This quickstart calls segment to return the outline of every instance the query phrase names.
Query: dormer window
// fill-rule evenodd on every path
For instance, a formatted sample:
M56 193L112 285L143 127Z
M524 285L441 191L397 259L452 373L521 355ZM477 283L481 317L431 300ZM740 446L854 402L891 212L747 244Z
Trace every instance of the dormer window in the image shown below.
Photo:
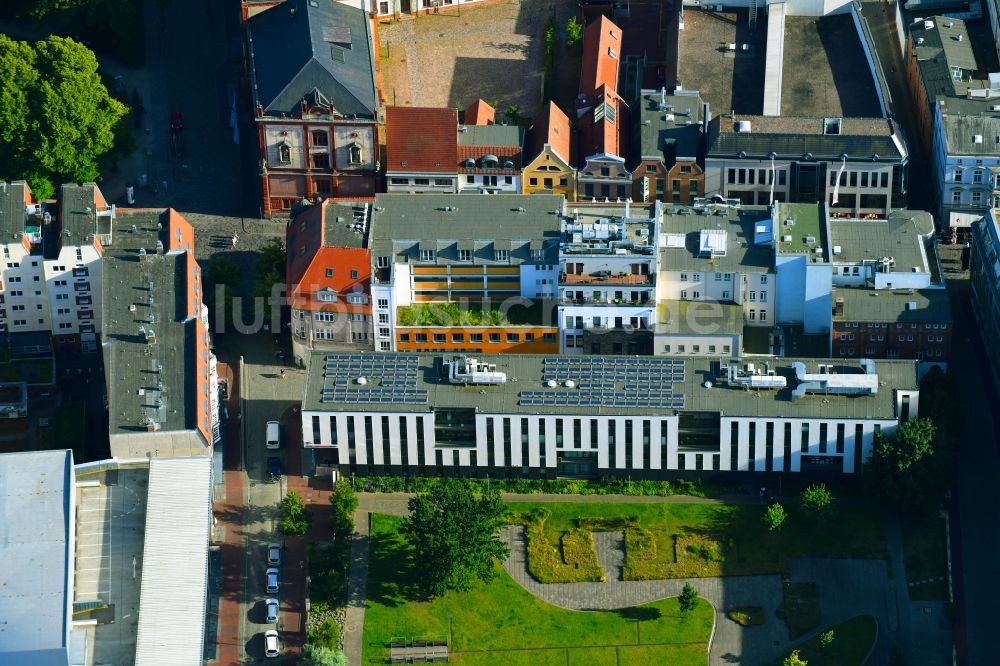
M463 163L463 167L469 169L474 169L476 165L475 159L471 158L466 158Z
M425 262L431 262L435 261L436 254L435 250L429 249L421 249L419 255L420 261Z
M491 154L487 154L482 157L481 162L481 167L489 169L494 169L498 168L499 164L499 160L496 156Z
M278 160L279 164L290 164L291 160L291 147L287 143L283 142L278 145Z
M358 165L362 163L362 150L360 145L356 143L351 143L348 149L349 151L349 160L350 164Z
M333 290L329 289L324 289L317 292L317 300L324 302L337 302L337 292Z
M514 164L512 160L505 160L503 163L503 168L506 169L512 169L514 168Z

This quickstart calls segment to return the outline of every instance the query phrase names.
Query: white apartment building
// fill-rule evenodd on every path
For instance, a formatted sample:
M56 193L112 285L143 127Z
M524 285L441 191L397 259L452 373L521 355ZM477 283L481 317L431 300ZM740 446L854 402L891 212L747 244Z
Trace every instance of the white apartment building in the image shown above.
M630 204L614 207L577 204L564 215L561 228L558 323L560 331L560 354L607 353L649 354L656 313L656 287L658 268L656 247L663 204L658 202L653 206L634 206Z
M783 359L772 365L694 357L685 359L498 355L479 358L390 354L315 354L311 360L301 414L304 446L312 450L317 467L337 468L343 473L394 473L526 477L625 475L637 478L664 478L676 472L746 471L822 471L856 473L870 455L876 432L892 432L901 420L916 418L919 393L915 361L844 362Z
M3 309L0 318L0 330L14 334L28 332L51 332L54 348L72 348L96 353L100 331L100 286L103 250L111 241L111 225L115 212L94 184L65 185L61 188L58 209L50 210L32 202L27 184L18 182L0 186L0 198L4 212L1 222L5 227L3 250Z
M475 307L486 302L492 308L501 308L531 300L553 299L557 293L559 228L564 200L556 195L489 195L379 194L376 199L369 238L372 261L371 297L374 308L374 342L376 351L395 351L398 345L398 309L423 303L456 303L464 307Z

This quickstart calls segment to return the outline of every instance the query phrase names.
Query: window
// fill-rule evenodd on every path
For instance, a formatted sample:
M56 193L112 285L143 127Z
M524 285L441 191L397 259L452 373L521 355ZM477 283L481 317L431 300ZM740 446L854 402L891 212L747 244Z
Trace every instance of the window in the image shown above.
M468 249L463 249L458 252L459 256L459 260L463 262L471 262L473 259L473 251Z
M328 146L328 135L326 131L322 130L316 130L311 133L312 141L313 146Z
M952 79L960 81L963 79L963 70L959 67L951 67Z
M759 278L759 283L762 284L767 284L768 280L768 276L766 275L760 275Z
M291 151L290 146L286 143L282 143L278 145L278 164L290 164L291 160Z
M453 333L451 336L452 343L464 343L464 334L460 333Z
M390 261L388 256L378 256L376 259L376 267L381 268L388 268L390 265Z
M982 193L979 191L973 191L971 197L971 203L973 206L977 206L981 205L982 199Z
M697 195L699 190L698 184L698 180L689 180L689 194L693 195Z
M767 311L765 310L761 310L759 320L763 322L767 320Z
M473 343L483 343L483 333L470 333L470 341Z
M506 341L509 343L515 343L520 342L520 333L506 333Z
M449 179L436 178L433 183L437 186L448 186L452 185L452 181Z
M351 279L358 279L359 274L357 269L353 269L350 271L350 275Z
M684 174L688 174L692 173L692 167L690 166L681 166L680 169L680 173Z
M332 278L334 274L334 272L333 268L332 268L327 267L325 271L325 274L327 278Z
M324 153L320 153L312 156L313 167L319 169L330 169L330 164L329 155Z
M680 293L680 298L683 299L687 299L687 292L686 290L682 290Z
M495 261L501 262L502 261L509 261L509 250L503 249L496 249L494 255L495 253Z
M434 261L436 253L435 250L426 249L420 249L419 255L420 261L429 262Z
M349 160L350 164L357 165L362 164L362 151L361 146L355 143L349 146Z
M973 184L981 184L983 181L983 174L982 170L977 169L973 171L973 178L972 180Z
M537 186L538 182L538 181L537 177L530 177L529 180L529 185L532 186Z
M682 345L678 345L678 353L685 353L686 351L686 345L680 344Z
M379 313L378 316L378 323L381 324L389 324L389 317L388 313Z
M501 341L501 335L498 333L490 333L489 336L489 342L492 343L500 343Z
M325 178L316 178L314 182L316 193L321 194L329 194L332 192L332 188L331 181Z
M322 302L337 302L337 292L330 290L323 290L318 292L317 293L317 299Z
M425 344L427 341L427 334L423 333L416 333L415 336L415 342L418 344Z
M415 178L413 182L416 185L424 186L428 186L430 182L429 179L425 178Z
M750 302L756 301L756 291L751 290L748 297Z
M701 280L701 274L697 273L692 275L692 278L693 282L700 282Z
M765 291L761 291L760 293L760 297L759 299L761 303L767 302L767 292Z
M680 276L680 281L685 282L688 280L688 274L684 273L681 273Z
M730 297L730 292L725 290L722 293L722 299L727 301Z
M442 333L433 333L433 339L434 343L438 343L438 344L446 342L446 335Z
M756 319L756 310L752 309L750 310L749 311L749 320L751 321L755 321Z
M377 307L380 309L388 309L388 299L378 299L377 303Z

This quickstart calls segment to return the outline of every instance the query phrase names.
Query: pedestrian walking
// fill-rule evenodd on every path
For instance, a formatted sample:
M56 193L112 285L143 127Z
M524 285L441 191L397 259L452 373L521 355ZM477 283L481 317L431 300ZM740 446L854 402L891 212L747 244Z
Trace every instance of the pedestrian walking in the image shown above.
M280 372L280 377L283 378L285 377L285 369L281 369Z

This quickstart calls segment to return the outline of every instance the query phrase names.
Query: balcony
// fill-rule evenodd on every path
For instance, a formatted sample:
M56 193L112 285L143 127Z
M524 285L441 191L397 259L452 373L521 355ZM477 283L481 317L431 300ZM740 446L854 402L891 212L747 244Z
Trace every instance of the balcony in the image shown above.
M571 285L593 284L612 285L655 285L655 276L650 274L614 273L606 270L593 272L588 274L573 274L561 272L559 279L560 284Z
M522 304L506 305L506 300L497 302L499 307L484 307L479 304L448 302L438 300L419 305L398 307L396 314L396 326L525 326L554 326L556 320L551 304L544 301L526 301Z
M652 302L648 294L644 294L644 298L638 300L620 299L600 299L589 297L566 296L559 299L560 304L585 305L604 305L625 307L634 306L649 306Z

